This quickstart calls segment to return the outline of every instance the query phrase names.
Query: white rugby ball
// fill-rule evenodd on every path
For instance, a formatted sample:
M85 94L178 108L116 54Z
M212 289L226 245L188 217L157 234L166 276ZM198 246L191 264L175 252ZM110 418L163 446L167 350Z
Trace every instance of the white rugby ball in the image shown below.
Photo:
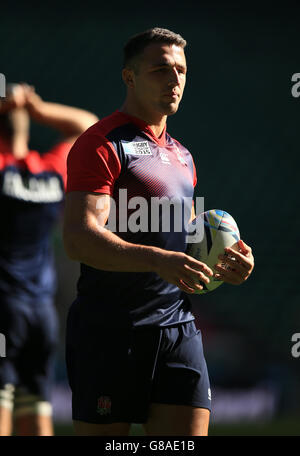
M238 227L232 216L223 210L214 209L202 213L195 218L189 225L190 238L195 241L188 243L186 253L209 266L214 271L215 264L220 263L218 256L224 253L225 247L231 247L238 250L238 242L240 239L240 235ZM220 286L224 282L213 277L209 277L210 281L209 284L200 283L204 286L202 291L195 291L195 294L202 294L213 290ZM196 229L200 236L195 235ZM200 224L203 224L201 229Z

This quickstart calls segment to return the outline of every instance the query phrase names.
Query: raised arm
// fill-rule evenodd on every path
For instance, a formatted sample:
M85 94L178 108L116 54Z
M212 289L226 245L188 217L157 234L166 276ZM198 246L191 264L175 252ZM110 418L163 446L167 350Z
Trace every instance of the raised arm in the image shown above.
M99 120L96 115L88 111L79 108L68 106L62 104L45 101L36 93L33 87L25 85L23 85L26 100L25 103L25 107L29 113L31 118L37 122L59 130L69 141L75 140L80 135L88 128Z
M110 199L109 195L77 192L69 192L66 196L64 219L64 243L67 254L71 259L76 260L100 270L132 272L155 272L168 282L174 284L187 293L193 293L195 289L203 289L198 281L210 282L207 275L212 276L212 271L208 266L181 252L168 251L156 247L132 244L125 241L115 234L104 227L110 211Z

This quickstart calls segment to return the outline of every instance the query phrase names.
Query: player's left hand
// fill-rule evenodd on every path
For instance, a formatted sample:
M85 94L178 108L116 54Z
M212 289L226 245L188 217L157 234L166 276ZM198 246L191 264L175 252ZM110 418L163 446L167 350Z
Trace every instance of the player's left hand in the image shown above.
M224 255L219 255L219 260L221 260L221 263L216 264L214 268L216 270L215 277L216 278L230 284L238 285L246 281L252 272L254 267L254 258L252 254L252 249L241 240L238 243L238 250L231 248L225 248L225 251Z
M39 110L40 106L43 102L42 98L35 92L35 87L27 84L23 84L26 102L25 105L26 109L28 110L30 114L35 112Z

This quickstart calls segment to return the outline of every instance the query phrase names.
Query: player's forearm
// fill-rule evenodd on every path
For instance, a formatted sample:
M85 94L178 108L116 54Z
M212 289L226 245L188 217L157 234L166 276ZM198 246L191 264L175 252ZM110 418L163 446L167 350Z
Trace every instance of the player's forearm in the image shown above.
M145 272L156 271L159 263L164 251L156 247L132 244L125 241L110 231L103 228L100 232L95 231L88 228L85 230L81 230L76 233L64 233L64 241L66 252L71 259L101 270L123 272Z
M88 128L99 120L96 115L82 109L77 108L56 103L42 101L33 103L27 107L30 114L33 119L38 122L54 128L66 135L80 135Z

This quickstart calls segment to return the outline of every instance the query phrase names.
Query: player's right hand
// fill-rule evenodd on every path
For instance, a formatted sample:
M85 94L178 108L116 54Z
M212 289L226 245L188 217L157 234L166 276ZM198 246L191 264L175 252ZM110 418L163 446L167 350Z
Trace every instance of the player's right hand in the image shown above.
M198 290L203 290L203 286L199 282L203 282L207 285L210 281L209 276L213 277L213 272L207 265L184 253L171 251L164 251L157 263L156 272L162 278L168 282L177 286L180 290L191 294Z

